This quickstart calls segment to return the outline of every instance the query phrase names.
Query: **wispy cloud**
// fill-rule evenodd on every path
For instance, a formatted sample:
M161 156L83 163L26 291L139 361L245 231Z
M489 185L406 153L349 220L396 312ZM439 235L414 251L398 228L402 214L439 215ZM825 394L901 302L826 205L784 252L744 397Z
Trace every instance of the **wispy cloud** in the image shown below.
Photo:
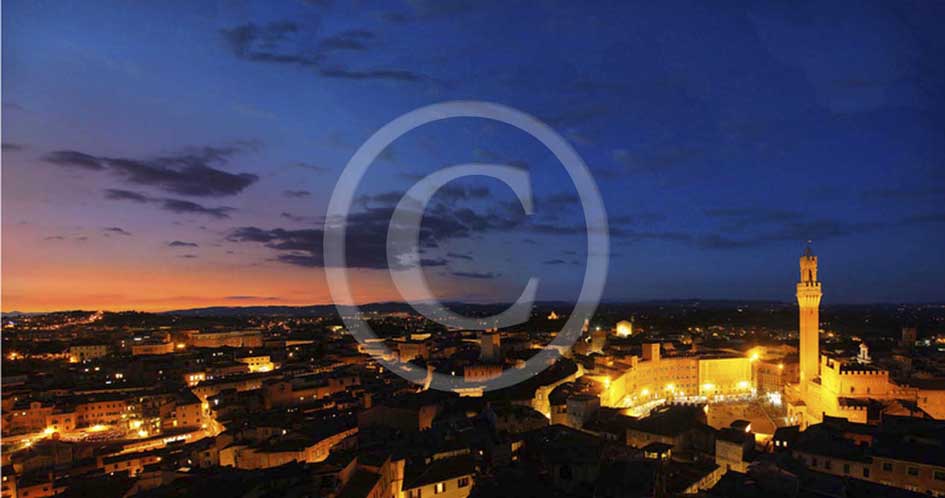
M217 166L226 165L234 155L256 147L255 143L242 142L232 146L222 147L203 147L186 150L176 154L144 159L132 158L97 156L74 150L60 150L49 153L44 158L47 162L62 167L77 168L92 171L106 170L129 183L151 187L175 194L203 197L216 197L233 195L241 192L259 179L258 175L247 173L231 173L218 168Z
M248 23L222 30L222 35L236 57L253 62L294 65L312 67L323 77L356 80L389 80L407 82L430 80L427 76L405 68L389 67L356 67L349 65L353 55L377 49L372 43L377 36L372 32L365 30L348 30L322 37L311 43L306 43L314 37L307 27L291 21L278 21L265 24ZM345 52L344 62L332 55Z
M230 217L230 213L236 210L235 208L223 206L215 207L209 207L190 201L180 199L152 197L142 193L138 192L120 189L106 189L104 197L109 200L127 201L141 203L153 204L158 206L163 210L179 214L192 214L205 215L219 219L225 219Z
M103 229L104 234L107 236L111 234L126 236L131 236L132 234L120 227L107 227Z

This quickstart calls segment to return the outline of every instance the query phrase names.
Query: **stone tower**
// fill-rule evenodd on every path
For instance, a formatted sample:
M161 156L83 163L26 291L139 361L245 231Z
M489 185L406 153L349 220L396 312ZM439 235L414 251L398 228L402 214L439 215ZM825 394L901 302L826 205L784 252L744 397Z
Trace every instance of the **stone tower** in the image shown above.
M822 288L817 276L817 258L808 246L800 260L800 280L797 285L797 297L799 308L799 333L800 337L799 360L800 380L802 387L809 381L819 377L819 306L822 295Z

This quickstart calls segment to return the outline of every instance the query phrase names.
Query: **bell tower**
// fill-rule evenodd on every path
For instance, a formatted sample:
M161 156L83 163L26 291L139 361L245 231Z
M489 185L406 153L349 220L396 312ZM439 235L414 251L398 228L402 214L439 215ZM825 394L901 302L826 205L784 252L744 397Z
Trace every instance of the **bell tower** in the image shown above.
M819 306L822 295L822 287L817 278L817 258L808 246L800 259L800 280L797 285L796 295L799 307L799 334L800 338L799 357L800 382L803 388L807 382L819 377Z

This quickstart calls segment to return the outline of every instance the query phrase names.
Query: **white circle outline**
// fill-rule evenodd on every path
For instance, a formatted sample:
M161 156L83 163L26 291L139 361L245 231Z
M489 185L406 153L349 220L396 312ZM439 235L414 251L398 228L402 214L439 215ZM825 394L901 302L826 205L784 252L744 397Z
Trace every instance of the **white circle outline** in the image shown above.
M609 257L609 233L606 212L598 187L585 163L570 144L545 123L523 112L500 104L481 101L449 101L422 107L402 115L383 126L358 148L343 170L329 200L325 220L323 253L325 274L331 296L346 327L359 343L368 348L370 338L378 341L380 353L372 351L372 356L389 370L409 381L434 389L446 391L469 390L491 391L515 385L541 372L553 364L558 352L571 347L579 337L584 320L593 314L601 298L606 280ZM408 361L388 360L383 353L390 355L390 351L367 324L353 298L349 284L346 262L346 235L347 215L353 203L356 190L371 164L395 140L417 127L437 121L462 117L487 119L504 123L526 132L550 150L564 167L576 188L583 208L587 237L587 263L582 288L573 310L563 328L547 346L526 361L524 367L504 370L499 376L482 382L468 383L462 378L422 369ZM353 313L341 308L351 306Z

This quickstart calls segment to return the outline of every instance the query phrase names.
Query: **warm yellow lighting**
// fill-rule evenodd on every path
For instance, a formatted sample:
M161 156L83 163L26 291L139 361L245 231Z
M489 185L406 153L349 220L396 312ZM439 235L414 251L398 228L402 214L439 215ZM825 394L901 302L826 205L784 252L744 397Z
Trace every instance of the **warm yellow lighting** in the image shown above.
M710 383L706 383L702 385L703 389L707 391L711 391L715 389L715 388L714 384Z
M641 391L641 395L645 397L648 396L649 396L650 392L649 389L645 388L644 387Z
M784 364L782 363L781 362L778 366L779 370L783 370L784 368Z
M101 424L97 424L92 426L87 429L90 432L100 432L104 431L108 429L108 426Z
M149 434L147 430L142 429L137 432L137 435L142 438L148 437Z
M176 349L182 349L186 348L186 344L184 343L178 343L175 345Z
M749 357L749 359L751 362L758 361L760 358L760 354L757 352L752 352Z
M56 432L56 430L52 427L48 427L44 429L43 433L48 436Z
M134 421L130 421L129 426L132 430L140 429L143 423L141 420L132 420Z
M630 337L632 334L632 323L628 321L624 320L617 323L616 326L616 334L620 337Z
M675 391L675 385L673 384L667 384L665 388L666 390L671 392Z
M750 382L746 380L745 380L738 382L738 388L741 389L748 389L750 386Z

